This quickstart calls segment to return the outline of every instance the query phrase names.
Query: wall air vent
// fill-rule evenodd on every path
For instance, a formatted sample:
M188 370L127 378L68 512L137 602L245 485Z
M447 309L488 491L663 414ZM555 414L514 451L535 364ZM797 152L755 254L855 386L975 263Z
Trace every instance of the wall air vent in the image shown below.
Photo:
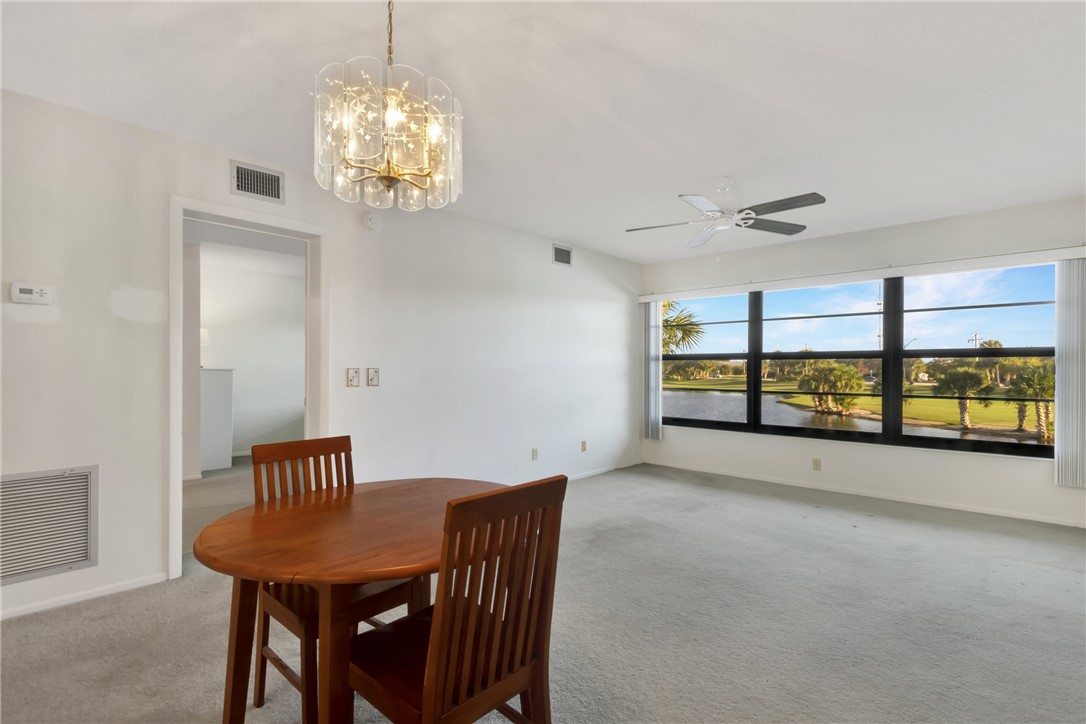
M82 467L3 476L0 480L0 581L3 585L96 565L97 561L97 520L98 466Z
M285 181L285 174L275 171L231 160L231 192L240 195L280 203L285 203L283 194Z
M571 266L572 258L572 249L567 247L560 246L555 244L553 247L553 263L562 265Z

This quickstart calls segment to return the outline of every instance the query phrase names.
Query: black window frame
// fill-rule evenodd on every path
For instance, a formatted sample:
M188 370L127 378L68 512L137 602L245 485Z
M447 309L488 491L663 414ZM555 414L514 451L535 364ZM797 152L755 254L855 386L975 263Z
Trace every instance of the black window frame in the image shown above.
M1055 347L1022 347L909 349L904 345L905 312L937 311L1053 304L1053 300L998 304L982 304L905 310L904 305L904 276L882 278L882 350L801 351L797 352L764 352L762 348L764 322L763 309L763 291L748 292L748 345L745 353L699 353L663 354L661 360L744 360L747 369L746 422L663 417L662 424L668 426L712 429L814 439L825 439L915 448L951 450L1050 459L1054 458L1054 445L908 435L903 433L903 400L921 396L904 393L904 360L918 358L1002 358L1025 357L1055 358ZM840 359L882 359L882 432L854 431L764 424L761 415L763 361L774 359L801 360ZM876 313L866 312L823 316L869 316ZM1000 396L999 401L1016 400ZM940 399L959 399L942 395Z

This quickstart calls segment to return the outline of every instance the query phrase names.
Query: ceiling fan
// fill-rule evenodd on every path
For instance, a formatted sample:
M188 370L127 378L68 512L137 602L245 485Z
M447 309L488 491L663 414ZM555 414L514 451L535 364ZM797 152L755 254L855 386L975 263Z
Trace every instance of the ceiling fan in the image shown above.
M695 224L708 223L701 231L690 240L687 247L698 247L704 245L719 230L732 227L747 228L780 234L791 235L801 232L807 227L803 225L761 218L765 215L823 203L827 200L819 193L810 193L737 209L720 208L717 204L702 196L696 195L679 195L680 199L691 205L703 214L699 219L691 221L627 229L628 232Z

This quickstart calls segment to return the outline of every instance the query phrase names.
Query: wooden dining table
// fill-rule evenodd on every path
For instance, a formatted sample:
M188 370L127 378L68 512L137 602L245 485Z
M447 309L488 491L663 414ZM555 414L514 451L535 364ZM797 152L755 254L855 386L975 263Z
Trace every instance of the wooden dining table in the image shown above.
M259 582L308 584L317 590L319 602L318 647L318 720L323 723L353 722L354 698L348 682L349 650L352 627L347 615L351 590L356 584L431 574L438 570L447 501L503 487L499 484L477 480L448 478L419 478L365 483L308 492L259 503L227 514L202 529L193 546L195 557L208 568L233 577L223 714L223 722L244 722L254 637Z

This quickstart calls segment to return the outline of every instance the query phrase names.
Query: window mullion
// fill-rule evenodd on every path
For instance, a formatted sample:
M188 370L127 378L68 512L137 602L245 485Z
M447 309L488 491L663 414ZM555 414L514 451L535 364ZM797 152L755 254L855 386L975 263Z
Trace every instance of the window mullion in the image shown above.
M903 413L903 395L904 289L903 277L893 277L884 279L883 290L883 346L882 395L883 430L887 443L899 444L902 437Z
M755 432L761 432L762 427L761 418L761 393L762 366L763 362L762 353L763 300L761 291L756 291L748 293L748 352L747 375L747 422L749 429Z

